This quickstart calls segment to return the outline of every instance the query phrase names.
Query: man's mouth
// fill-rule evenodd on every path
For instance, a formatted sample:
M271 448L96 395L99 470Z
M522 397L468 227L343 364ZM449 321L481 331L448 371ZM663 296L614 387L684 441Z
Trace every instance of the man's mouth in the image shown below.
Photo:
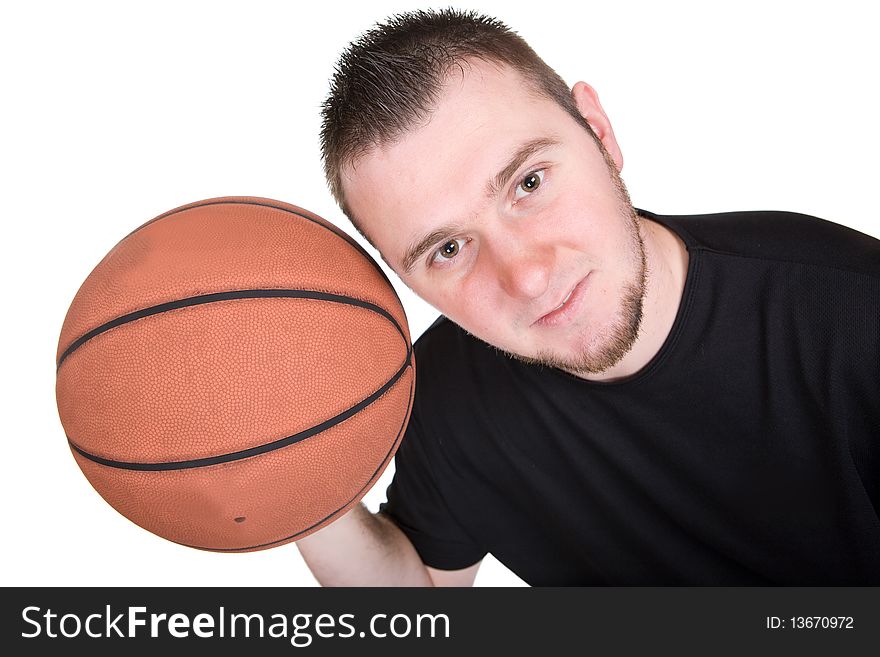
M584 289L589 278L589 274L575 284L555 307L540 316L533 324L539 326L555 326L563 323L572 316L577 309L583 296Z
M572 289L559 305L555 310L557 310L565 305L566 302L568 301L572 294L574 290L574 288L572 288Z

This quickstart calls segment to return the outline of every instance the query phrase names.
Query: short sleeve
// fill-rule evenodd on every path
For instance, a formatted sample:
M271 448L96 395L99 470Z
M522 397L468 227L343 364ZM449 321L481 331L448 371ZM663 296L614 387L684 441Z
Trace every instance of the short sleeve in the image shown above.
M414 412L395 458L395 474L387 490L387 502L380 504L380 511L390 517L407 536L426 565L437 569L452 570L464 568L474 564L485 556L486 552L470 538L451 513L442 493L443 470L447 463L436 445L431 443L422 430Z

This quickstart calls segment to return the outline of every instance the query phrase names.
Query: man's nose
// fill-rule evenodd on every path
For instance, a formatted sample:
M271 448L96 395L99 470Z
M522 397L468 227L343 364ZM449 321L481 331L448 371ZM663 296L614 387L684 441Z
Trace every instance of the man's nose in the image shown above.
M552 264L552 254L549 248L532 245L516 249L509 249L502 253L497 254L497 273L500 285L505 292L511 296L521 298L538 298L546 292L550 280Z

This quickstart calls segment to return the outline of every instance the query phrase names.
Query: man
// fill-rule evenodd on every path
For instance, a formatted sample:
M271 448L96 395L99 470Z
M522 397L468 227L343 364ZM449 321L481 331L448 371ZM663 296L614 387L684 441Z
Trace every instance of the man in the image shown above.
M407 285L444 314L416 343L417 381L413 414L398 455L387 502L375 516L362 506L297 544L322 584L469 585L488 551L530 584L880 584L880 311L880 243L868 236L812 217L771 211L669 218L633 208L618 173L624 160L594 89L582 82L569 89L517 36L493 19L451 11L404 14L369 32L343 55L324 112L323 148L328 181L343 210Z

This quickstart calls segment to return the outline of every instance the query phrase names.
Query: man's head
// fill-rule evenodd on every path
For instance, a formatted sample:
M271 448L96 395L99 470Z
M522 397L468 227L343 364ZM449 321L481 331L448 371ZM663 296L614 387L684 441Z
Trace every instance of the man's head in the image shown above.
M375 27L349 46L338 62L330 93L323 106L322 149L326 174L331 191L343 210L363 234L363 228L351 214L346 202L342 181L342 169L376 147L393 143L399 136L429 120L445 81L454 68L460 69L469 61L479 60L507 65L518 71L529 84L529 92L544 95L556 102L589 132L590 128L581 115L565 83L530 47L524 40L499 21L473 12L463 12L450 9L437 12L417 11L398 15Z
M324 111L322 138L325 167L331 190L347 215L409 287L469 332L516 357L584 374L603 372L626 354L637 337L645 288L645 255L636 217L618 172L622 159L608 121L592 88L581 82L570 92L562 80L516 35L494 19L450 10L434 14L420 12L399 16L367 33L342 56Z

